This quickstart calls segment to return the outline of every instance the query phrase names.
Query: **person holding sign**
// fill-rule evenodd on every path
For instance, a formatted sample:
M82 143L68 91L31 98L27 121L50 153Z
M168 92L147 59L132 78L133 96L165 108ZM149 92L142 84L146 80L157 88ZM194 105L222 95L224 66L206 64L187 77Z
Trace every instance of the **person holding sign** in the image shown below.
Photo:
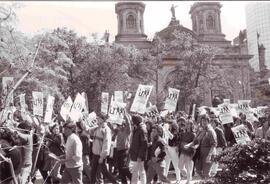
M117 135L116 140L116 151L117 149L116 155L117 161L117 165L119 172L119 176L123 184L127 184L127 177L130 181L131 179L131 172L129 171L128 164L128 153L130 144L131 126L131 120L129 114L128 115L125 109L124 114L124 122L120 125L121 124L117 124L116 135Z
M134 127L131 145L130 146L130 156L132 168L131 167L132 175L131 183L138 183L140 177L140 180L142 184L146 184L146 175L144 167L144 161L146 160L147 154L148 143L147 132L146 124L143 121L142 117L138 115L132 115L132 120Z
M117 183L116 179L108 172L106 165L106 159L109 155L112 142L112 136L111 129L108 127L107 122L107 116L101 113L100 118L98 115L96 120L97 122L97 126L89 128L84 127L84 129L91 135L89 136L93 136L92 150L93 156L92 154L91 165L91 184L95 184L97 179L97 176L99 176L99 173L102 173L104 177L105 177L111 181L109 182L116 183Z
M198 134L194 141L195 144L199 143L199 156L198 163L196 169L199 175L203 178L209 178L210 176L210 171L213 163L211 159L216 153L217 140L217 136L212 126L211 127L209 116L205 114L201 116L200 120L200 124L202 128L202 129Z

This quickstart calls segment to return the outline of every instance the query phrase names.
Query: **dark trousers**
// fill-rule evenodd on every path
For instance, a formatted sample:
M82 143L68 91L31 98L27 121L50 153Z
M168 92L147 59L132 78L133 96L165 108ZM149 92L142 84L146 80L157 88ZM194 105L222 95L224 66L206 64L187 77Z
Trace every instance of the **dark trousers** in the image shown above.
M131 179L131 173L128 166L128 151L127 149L125 150L118 150L116 153L117 165L119 172L119 176L121 180L121 183L126 184L127 184L127 177L130 181Z
M101 172L105 178L106 178L112 183L116 183L116 179L108 172L105 162L105 158L101 164L98 163L100 156L98 155L94 155L93 153L91 163L92 168L91 166L91 184L95 184L96 182L96 177L99 172Z

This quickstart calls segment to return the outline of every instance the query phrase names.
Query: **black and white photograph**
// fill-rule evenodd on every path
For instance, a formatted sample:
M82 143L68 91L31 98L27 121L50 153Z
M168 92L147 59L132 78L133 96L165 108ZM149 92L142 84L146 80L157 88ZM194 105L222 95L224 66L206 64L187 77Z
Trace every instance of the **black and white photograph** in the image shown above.
M18 0L16 1L0 1L0 184L270 184L270 2L262 1L95 1L88 0L30 1Z

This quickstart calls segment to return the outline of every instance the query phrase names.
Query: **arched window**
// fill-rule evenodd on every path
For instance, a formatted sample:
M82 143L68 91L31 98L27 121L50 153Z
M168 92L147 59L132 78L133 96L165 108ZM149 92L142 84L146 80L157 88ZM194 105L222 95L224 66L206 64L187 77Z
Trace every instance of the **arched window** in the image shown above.
M135 29L136 25L135 27L136 23L135 25L136 21L136 20L133 15L128 15L126 23L127 24L127 28L130 29Z
M214 29L214 19L212 15L208 15L206 22L208 30L209 29Z

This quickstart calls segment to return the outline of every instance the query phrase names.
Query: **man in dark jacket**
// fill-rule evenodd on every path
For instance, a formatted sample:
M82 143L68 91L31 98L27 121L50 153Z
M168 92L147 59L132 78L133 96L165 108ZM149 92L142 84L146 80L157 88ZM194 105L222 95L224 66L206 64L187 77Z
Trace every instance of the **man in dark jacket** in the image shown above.
M132 115L132 121L134 125L132 140L130 148L130 156L132 168L131 167L132 176L131 183L138 183L140 177L140 179L142 184L146 184L146 175L144 167L144 161L146 160L147 152L147 130L146 125L143 121L142 117L138 115L134 115L133 117Z

